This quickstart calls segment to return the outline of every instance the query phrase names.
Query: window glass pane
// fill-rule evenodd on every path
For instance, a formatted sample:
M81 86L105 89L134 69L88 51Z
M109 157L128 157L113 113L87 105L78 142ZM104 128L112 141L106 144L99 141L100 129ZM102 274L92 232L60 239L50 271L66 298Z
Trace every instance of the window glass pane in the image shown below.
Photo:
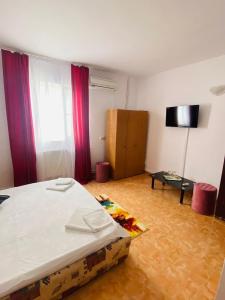
M41 131L43 132L42 141L45 142L55 141L59 141L64 139L64 132L65 130L64 125L63 104L62 89L59 84L51 83L46 84L41 82L40 91L40 98L38 103L38 107L39 111ZM46 87L49 90L46 93Z

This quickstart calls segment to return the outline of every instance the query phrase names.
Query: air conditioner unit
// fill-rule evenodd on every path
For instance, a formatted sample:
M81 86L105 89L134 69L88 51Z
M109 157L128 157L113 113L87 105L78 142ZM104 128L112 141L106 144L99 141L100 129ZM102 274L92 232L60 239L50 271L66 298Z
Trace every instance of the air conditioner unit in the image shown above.
M103 88L107 89L116 90L116 84L115 82L111 80L98 77L92 76L91 75L90 82L90 86L92 87Z

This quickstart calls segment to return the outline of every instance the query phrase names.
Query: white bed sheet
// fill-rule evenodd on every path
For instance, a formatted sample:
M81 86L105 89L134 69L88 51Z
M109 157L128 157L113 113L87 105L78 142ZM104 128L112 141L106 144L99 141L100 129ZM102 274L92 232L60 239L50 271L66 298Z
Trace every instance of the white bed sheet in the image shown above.
M0 296L6 295L62 268L65 266L74 262L81 258L94 252L120 237L129 236L124 229L113 221L112 225L97 233L87 233L76 231L66 230L65 225L74 211L78 208L86 207L91 208L103 208L77 181L71 188L65 192L51 191L45 189L53 181L47 181L9 189L0 192L11 196L7 200L0 205Z

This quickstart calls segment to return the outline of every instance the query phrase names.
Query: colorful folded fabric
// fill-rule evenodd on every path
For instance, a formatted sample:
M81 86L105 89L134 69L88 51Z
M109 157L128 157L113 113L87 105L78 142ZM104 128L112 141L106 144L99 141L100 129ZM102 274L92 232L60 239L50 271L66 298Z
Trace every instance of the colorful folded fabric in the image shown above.
M141 222L140 221L125 210L117 203L111 200L108 196L104 194L99 194L101 195L96 196L96 200L102 205L115 221L121 225L129 234L131 238L135 238L143 233L149 229Z

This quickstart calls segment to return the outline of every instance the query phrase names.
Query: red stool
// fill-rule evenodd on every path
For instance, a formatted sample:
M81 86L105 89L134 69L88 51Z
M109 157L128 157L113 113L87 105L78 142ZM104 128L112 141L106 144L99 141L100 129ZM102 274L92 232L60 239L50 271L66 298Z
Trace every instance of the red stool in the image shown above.
M217 189L213 186L209 184L205 183L195 183L194 186L192 201L192 209L196 212L206 215L210 215L214 214L214 210L216 199L217 193Z
M110 166L109 162L97 162L96 165L96 181L99 182L107 182L109 180L110 172Z

